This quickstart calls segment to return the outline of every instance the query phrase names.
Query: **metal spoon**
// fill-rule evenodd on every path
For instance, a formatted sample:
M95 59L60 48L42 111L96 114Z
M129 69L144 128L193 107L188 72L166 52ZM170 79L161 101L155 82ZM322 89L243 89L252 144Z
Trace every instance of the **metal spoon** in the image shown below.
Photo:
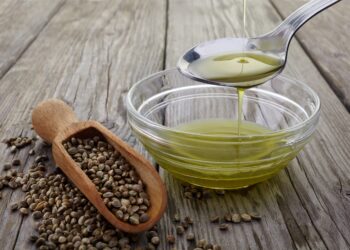
M341 0L311 0L294 12L288 17L276 28L272 31L264 35L253 38L225 38L204 42L192 48L183 55L178 62L177 67L182 73L190 78L206 83L220 85L232 86L239 88L246 88L261 84L278 75L284 68L286 64L289 45L291 40L298 29L309 20L316 15ZM237 60L239 57L232 56L232 58L228 57L227 62L223 62L223 60L217 60L217 58L229 55L236 55L239 53L243 59L247 58L251 55L261 57L266 57L278 63L274 71L267 67L265 73L263 68L259 75L254 77L248 74L235 78L228 78L220 77L220 73L224 65L230 71L229 64L219 64L220 63L233 63L229 60ZM210 63L206 68L199 72L198 67L193 67L205 59L209 59ZM213 66L220 70L213 73L219 74L213 77L206 70L213 71ZM246 66L242 62L242 69Z

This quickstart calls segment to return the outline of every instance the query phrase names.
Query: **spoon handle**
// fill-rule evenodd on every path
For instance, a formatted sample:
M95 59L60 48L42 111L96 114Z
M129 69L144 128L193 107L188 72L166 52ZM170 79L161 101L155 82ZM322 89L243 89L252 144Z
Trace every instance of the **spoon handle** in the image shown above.
M336 3L342 0L311 0L305 4L295 11L289 16L275 29L271 32L263 36L265 38L276 39L281 46L279 46L280 52L284 52L287 48L291 39L299 28L309 20L316 15Z

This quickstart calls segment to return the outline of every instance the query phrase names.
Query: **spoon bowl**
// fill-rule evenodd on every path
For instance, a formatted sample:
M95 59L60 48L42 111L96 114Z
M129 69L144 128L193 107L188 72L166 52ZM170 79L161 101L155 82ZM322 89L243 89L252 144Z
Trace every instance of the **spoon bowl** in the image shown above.
M41 103L33 110L32 117L32 122L34 129L40 137L52 144L52 151L54 160L59 167L73 183L86 197L104 217L108 221L115 227L127 233L137 233L145 231L153 227L159 221L165 210L167 202L167 196L165 187L160 177L154 167L142 156L101 124L95 121L78 121L72 109L62 101L55 99L50 99ZM117 218L107 207L104 203L99 192L97 190L95 185L70 156L62 144L72 137L86 138L90 138L96 135L102 137L118 151L135 169L139 175L141 180L145 183L151 204L147 212L149 219L147 222L136 225L132 225Z
M278 75L283 69L285 65L285 53L275 53L259 50L253 44L254 40L246 38L223 38L202 43L192 48L182 56L178 62L178 68L183 74L192 79L202 82L211 84L228 86L242 88L247 88L258 85Z
M275 77L282 72L286 64L289 45L291 40L298 29L309 20L316 15L341 0L311 0L294 12L288 17L276 28L272 31L264 35L254 38L224 38L205 42L195 46L185 53L179 60L177 66L181 73L192 79L206 83L241 88L249 88L263 83Z

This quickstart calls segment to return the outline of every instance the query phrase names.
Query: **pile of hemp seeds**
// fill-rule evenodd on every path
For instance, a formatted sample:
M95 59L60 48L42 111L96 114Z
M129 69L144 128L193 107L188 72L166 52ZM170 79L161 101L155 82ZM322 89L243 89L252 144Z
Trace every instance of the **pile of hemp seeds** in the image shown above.
M35 222L35 232L28 238L36 248L41 250L52 249L82 249L123 250L131 249L140 250L156 250L161 241L157 226L141 235L129 235L115 228L104 219L95 208L57 167L54 172L48 172L52 167L46 154L36 154L35 145L37 138L15 137L4 141L7 145L11 153L15 153L25 147L31 147L27 154L35 158L27 174L17 170L22 163L19 159L14 158L11 162L3 164L5 175L0 176L0 203L2 198L2 189L8 188L14 190L20 188L25 194L24 199L9 206L13 212L17 211L24 217L30 214ZM150 205L145 187L135 171L119 154L100 138L96 137L85 141L77 138L72 138L66 142L66 149L73 158L94 183L101 194L105 203L115 214L120 210L124 213L118 217L130 223L137 223L130 219L135 213L141 224L143 222L142 215L147 214L147 209ZM168 234L165 240L171 250L177 250L174 246L177 238L183 238L190 242L193 250L221 250L220 246L196 237L191 229L194 223L191 217L187 216L182 219L176 213L173 217L173 225L176 235ZM236 223L254 220L260 220L260 215L251 213L240 214L230 213L222 217L216 216L209 219L213 223L218 223L220 230L228 230L227 224L219 223L220 221ZM189 185L183 185L184 197L191 199L205 199L210 197L212 193L223 195L224 191L213 191ZM143 247L135 247L140 241L145 242ZM46 145L43 141L41 145ZM89 171L92 167L93 171ZM109 182L113 179L113 183Z
M149 198L144 184L138 175L134 167L129 164L122 155L118 152L108 143L99 136L95 136L92 138L77 138L73 137L69 140L63 143L64 147L73 159L81 168L96 186L97 190L101 195L105 204L117 218L131 224L136 225L143 223L149 220L147 212L150 206Z

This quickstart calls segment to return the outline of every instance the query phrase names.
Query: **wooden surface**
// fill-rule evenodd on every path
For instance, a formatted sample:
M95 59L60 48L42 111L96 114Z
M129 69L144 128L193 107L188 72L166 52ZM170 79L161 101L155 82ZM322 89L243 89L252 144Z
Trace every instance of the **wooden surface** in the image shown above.
M344 0L334 6L308 22L297 34L298 40L305 51L317 68L322 76L325 78L333 90L344 104L349 111L350 109L350 85L347 73L350 67L350 48L348 45L350 38L350 10L350 5L349 1ZM292 1L286 0L271 0L279 15L284 18L289 15L292 11L305 2L305 0L296 0ZM339 35L333 35L337 33Z
M60 1L1 1L0 45L0 140L13 136L33 135L30 125L30 116L33 107L44 98L57 97L63 99L73 106L80 119L92 119L100 121L115 133L143 153L146 153L137 143L126 122L125 97L130 86L141 78L164 68L173 67L184 50L201 41L226 36L240 35L241 0L170 0L126 1L122 0L80 1L76 0ZM195 221L193 231L197 238L205 238L214 243L220 243L223 249L350 249L350 116L346 108L348 104L350 71L349 64L350 53L346 43L349 36L348 1L344 1L315 19L298 32L298 39L292 42L286 74L307 83L319 94L322 104L322 113L318 129L313 139L290 165L274 178L243 191L229 192L223 197L219 196L200 201L184 199L180 183L160 168L160 172L166 184L169 197L167 212L159 224L161 235L161 249L171 249L165 242L165 234L175 231L171 219L175 211L184 216L191 215ZM0 203L0 249L33 249L27 240L33 227L31 218L23 219L19 216L10 216L8 205L24 196L22 192L6 190ZM248 31L250 35L257 35L268 31L276 25L290 12L305 1L248 0ZM228 232L221 232L208 221L209 216L230 211L244 212L254 209L263 215L263 221L230 226ZM26 157L29 147L12 156L2 143L0 149L0 173L3 173L2 164L14 158L20 158L24 164L19 169L26 171L34 159ZM184 237L177 237L176 249L186 249L190 246ZM45 152L50 149L37 142L36 148L38 152Z
M350 88L349 79L346 74L349 70L350 66L350 48L348 45L350 38L350 10L350 5L349 1L344 0L334 6L328 10L320 14L306 24L297 34L298 40L305 51L317 68L321 74L327 81L333 90L344 104L349 111L350 109ZM287 0L270 0L280 15L284 18L289 15L292 11L305 2L304 0L289 1ZM340 35L333 35L336 33Z
M0 2L0 52L1 56L0 63L0 78L12 67L31 44L35 40L51 19L59 10L62 6L63 2L62 0L57 0L47 1L43 0L33 1L11 0L4 0Z

